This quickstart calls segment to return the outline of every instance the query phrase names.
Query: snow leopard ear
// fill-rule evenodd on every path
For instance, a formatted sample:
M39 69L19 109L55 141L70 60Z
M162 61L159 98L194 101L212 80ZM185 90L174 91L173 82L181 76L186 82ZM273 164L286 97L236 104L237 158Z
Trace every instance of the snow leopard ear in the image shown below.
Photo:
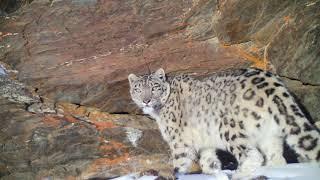
M131 86L133 82L139 79L135 74L130 74L128 77L129 82L130 86Z
M156 77L158 77L160 80L165 81L166 79L164 70L162 68L158 69L155 73Z

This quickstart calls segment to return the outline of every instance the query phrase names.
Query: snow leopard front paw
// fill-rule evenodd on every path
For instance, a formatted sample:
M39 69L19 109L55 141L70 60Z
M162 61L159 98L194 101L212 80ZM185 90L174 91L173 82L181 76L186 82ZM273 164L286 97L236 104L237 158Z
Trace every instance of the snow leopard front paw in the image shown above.
M254 176L255 172L258 168L262 166L264 159L263 155L260 152L257 148L251 148L247 149L242 156L242 159L240 159L240 165L233 176L232 175L232 179L238 180L247 179L255 179L256 177Z
M201 167L203 173L210 174L215 174L216 172L221 170L221 163L216 154L216 150L214 149L203 149L202 151L201 149L199 163Z
M219 160L216 160L212 157L205 160L204 160L205 158L200 159L200 164L203 173L213 175L216 179L221 180L229 180L229 179L228 175L221 170L221 164Z
M215 174L219 171L221 171L220 166L221 168L221 166L220 162L212 160L213 159L208 159L208 161L202 162L200 162L200 165L203 173L208 174Z
M178 158L173 160L174 172L176 174L186 174L190 172L190 169L192 165L193 161L190 159L186 157L182 157L184 158Z

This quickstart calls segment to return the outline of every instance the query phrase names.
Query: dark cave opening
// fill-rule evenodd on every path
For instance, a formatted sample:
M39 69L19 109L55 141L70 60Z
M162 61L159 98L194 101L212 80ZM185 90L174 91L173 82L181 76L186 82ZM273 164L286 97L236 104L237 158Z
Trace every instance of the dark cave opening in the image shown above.
M34 0L1 0L0 3L0 15L4 15L9 14L14 12L24 5L29 4Z

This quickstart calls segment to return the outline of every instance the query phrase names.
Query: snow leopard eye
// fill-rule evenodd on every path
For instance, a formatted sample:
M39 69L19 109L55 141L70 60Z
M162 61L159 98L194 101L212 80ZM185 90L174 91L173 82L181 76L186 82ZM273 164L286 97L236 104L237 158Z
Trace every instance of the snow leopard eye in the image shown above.
M157 87L152 87L151 90L153 94L155 92L160 89Z
M154 92L161 89L160 86L160 84L158 83L154 83L151 88L151 91Z

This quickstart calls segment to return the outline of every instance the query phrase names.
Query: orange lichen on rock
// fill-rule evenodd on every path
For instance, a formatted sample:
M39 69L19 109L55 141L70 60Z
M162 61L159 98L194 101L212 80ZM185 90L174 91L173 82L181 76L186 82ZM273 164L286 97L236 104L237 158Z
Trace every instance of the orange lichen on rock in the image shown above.
M126 147L126 146L121 143L113 141L111 141L106 144L99 147L100 151L103 153L103 157L96 159L90 164L87 170L89 172L96 172L103 171L103 169L108 169L108 167L114 167L115 165L119 165L120 163L124 163L130 160L128 151ZM113 151L119 152L115 154Z
M86 116L87 115L87 111L85 107L76 105L74 104L64 102L60 102L55 105L59 108L64 110L64 114L70 114L82 116Z
M106 152L114 149L118 149L117 150L126 148L127 147L123 144L119 142L113 141L111 141L106 144L99 147L99 148L102 152Z
M85 118L90 122L94 124L99 131L103 130L107 128L112 128L116 127L112 121L112 116L108 113L99 111L98 109L89 107L81 106L80 106L73 104L61 102L60 102L58 103L57 104L58 108L62 109L64 113L66 120L72 123L76 122L78 120L74 117L81 117Z
M57 106L64 111L64 114L70 114L78 116L86 117L93 121L102 121L107 120L110 118L110 114L106 112L101 112L99 109L90 107L82 106L80 106L73 104L63 102L59 102L58 104L57 102Z
M258 68L265 69L266 67L264 60L254 56L247 52L239 48L237 52L240 56L244 58L253 63L253 66Z
M78 122L78 120L72 116L70 115L65 115L64 117L66 121L71 122L69 123L74 123Z
M95 125L97 129L101 131L102 130L106 129L107 128L112 128L116 127L113 122L99 121L89 121L91 122Z
M42 123L43 122L47 125L51 127L57 127L61 125L61 120L56 117L51 116L47 115L42 119Z
M100 172L106 171L107 170L111 167L116 167L114 166L120 167L119 164L124 163L130 160L129 155L128 153L125 153L121 156L113 159L107 158L99 158L93 161L88 167L82 174L87 174L87 176L91 174L96 174ZM129 173L128 171L127 173Z
M252 62L252 66L262 69L266 70L267 64L266 60L251 54L250 51L256 53L259 51L259 48L252 46L247 49L249 50L246 50L239 45L231 45L233 46L226 44L221 44L221 47L226 48L232 48L232 52L234 52L236 57L237 56L238 56L251 62Z
M250 48L249 46L249 51L257 53L261 50L260 49L256 47L252 46Z
M90 112L89 116L90 120L94 121L98 121L109 120L110 118L110 114L105 112L102 112L97 109L90 108Z
M123 162L125 162L129 160L130 160L129 155L129 153L125 152L127 153L123 153L122 156L120 156L116 158L111 159L109 158L100 158L95 160L92 165L96 167L103 166L110 166L119 164Z
M287 16L283 17L283 19L285 23L285 24L289 24L292 19L290 16Z

